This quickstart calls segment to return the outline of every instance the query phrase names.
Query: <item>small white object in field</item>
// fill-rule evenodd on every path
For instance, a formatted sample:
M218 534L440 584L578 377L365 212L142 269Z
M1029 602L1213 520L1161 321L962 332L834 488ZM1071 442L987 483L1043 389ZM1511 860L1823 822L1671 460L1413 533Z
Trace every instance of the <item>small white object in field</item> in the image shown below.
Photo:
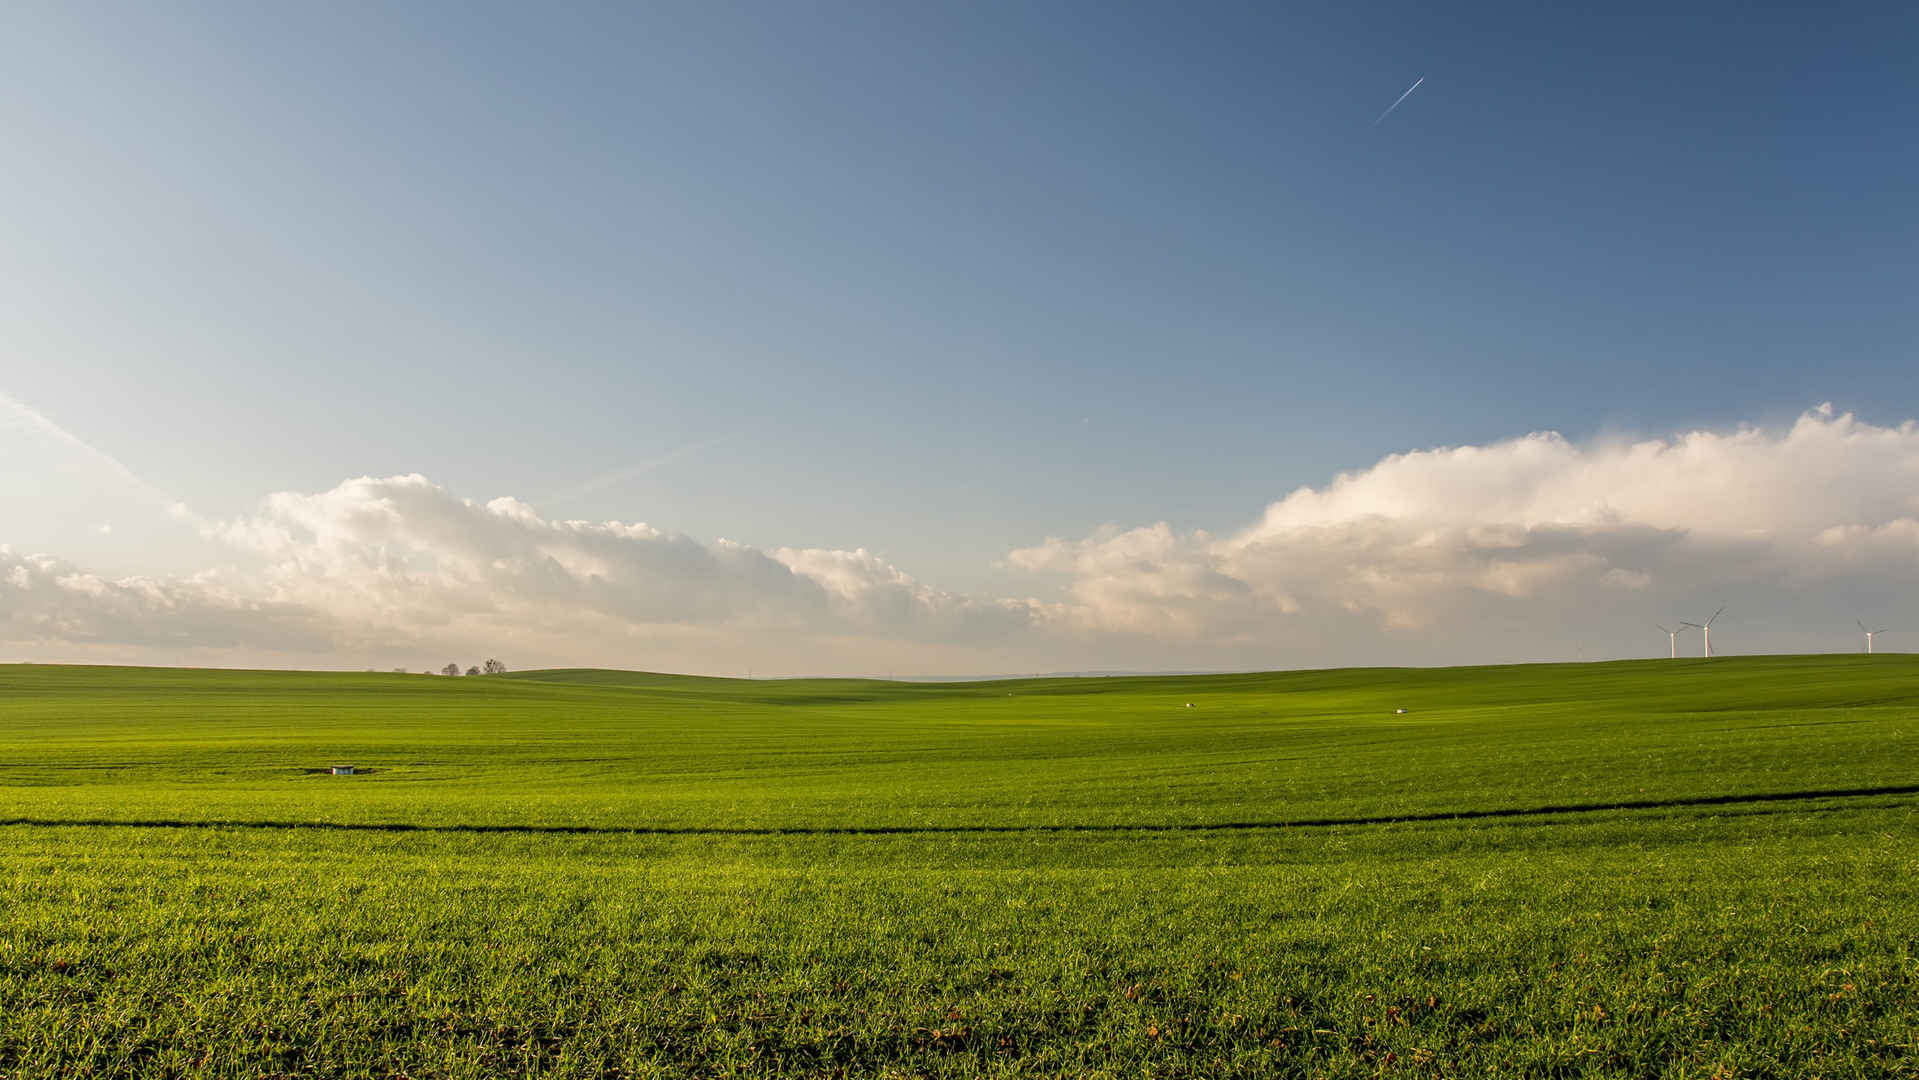
M1189 702L1185 704L1185 708L1192 708L1194 707L1193 703Z
M1398 708L1395 710L1396 714L1403 714L1407 713L1407 709L1403 708Z

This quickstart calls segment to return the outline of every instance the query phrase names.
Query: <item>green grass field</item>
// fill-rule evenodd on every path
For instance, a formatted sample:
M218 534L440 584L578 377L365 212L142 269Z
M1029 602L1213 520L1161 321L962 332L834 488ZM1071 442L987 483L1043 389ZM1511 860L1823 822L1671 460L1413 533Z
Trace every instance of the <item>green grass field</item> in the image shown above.
M0 1076L1399 1076L1919 1077L1919 658L1886 655L1154 678L1088 678L932 685L843 680L754 682L595 671L550 671L481 678L0 665Z

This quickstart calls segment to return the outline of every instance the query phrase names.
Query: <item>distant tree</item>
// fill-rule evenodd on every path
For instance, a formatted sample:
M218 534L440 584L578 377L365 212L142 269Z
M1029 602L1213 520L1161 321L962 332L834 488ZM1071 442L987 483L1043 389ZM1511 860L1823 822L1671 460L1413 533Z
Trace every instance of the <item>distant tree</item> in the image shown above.
M455 663L450 663L441 668L441 674L448 676L458 676L460 673L460 667Z
M399 674L406 674L409 670L402 667L396 667L392 669L392 673Z
M507 669L504 664L496 659L489 658L484 664L484 674L505 674Z
M466 671L465 674L469 676L477 676L481 674L480 668L476 666L469 666Z

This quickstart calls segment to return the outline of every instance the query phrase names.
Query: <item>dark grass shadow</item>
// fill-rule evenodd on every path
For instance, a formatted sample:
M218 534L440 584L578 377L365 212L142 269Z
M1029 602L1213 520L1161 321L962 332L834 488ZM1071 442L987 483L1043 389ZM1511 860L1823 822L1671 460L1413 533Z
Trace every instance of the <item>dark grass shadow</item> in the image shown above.
M1533 807L1215 823L1095 823L978 825L769 826L620 826L446 823L442 824L211 819L66 819L15 817L0 819L0 826L133 828L306 830L347 832L655 836L743 836L747 837L960 834L1178 833L1187 832L1279 830L1526 818L1549 818L1562 815L1704 807L1735 807L1842 799L1858 799L1919 794L1919 784L1544 805Z

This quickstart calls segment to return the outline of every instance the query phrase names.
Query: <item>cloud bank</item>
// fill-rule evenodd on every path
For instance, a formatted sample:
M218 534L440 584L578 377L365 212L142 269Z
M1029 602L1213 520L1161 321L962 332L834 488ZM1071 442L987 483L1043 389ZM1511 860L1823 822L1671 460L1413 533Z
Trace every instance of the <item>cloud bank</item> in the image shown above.
M1919 425L1877 426L1821 406L1784 430L1693 431L1668 438L1577 443L1543 432L1491 444L1406 452L1276 500L1246 528L1220 535L1156 524L1017 548L1005 558L1009 597L969 597L933 588L871 552L702 542L642 523L555 520L510 497L474 503L416 475L353 479L322 493L277 493L246 517L203 526L232 558L191 577L102 579L51 556L0 551L0 643L170 650L189 662L193 650L242 649L340 658L477 648L543 663L611 663L715 671L770 664L790 670L968 672L1076 667L1278 667L1388 659L1411 662L1640 654L1645 623L1729 599L1742 609L1850 625L1855 608L1919 599Z
M1787 593L1853 584L1909 590L1919 578L1919 427L1871 425L1822 405L1781 433L1748 427L1728 434L1700 431L1663 439L1576 444L1547 431L1496 443L1396 454L1320 488L1302 487L1267 507L1257 523L1228 536L1178 532L1163 524L1020 548L1008 558L1013 566L1065 577L1068 597L1041 612L1045 621L1072 630L1233 639L1319 616L1362 615L1383 629L1424 632L1493 607L1537 617L1543 632L1554 618L1622 606L1649 614L1717 592L1764 593L1771 604Z

